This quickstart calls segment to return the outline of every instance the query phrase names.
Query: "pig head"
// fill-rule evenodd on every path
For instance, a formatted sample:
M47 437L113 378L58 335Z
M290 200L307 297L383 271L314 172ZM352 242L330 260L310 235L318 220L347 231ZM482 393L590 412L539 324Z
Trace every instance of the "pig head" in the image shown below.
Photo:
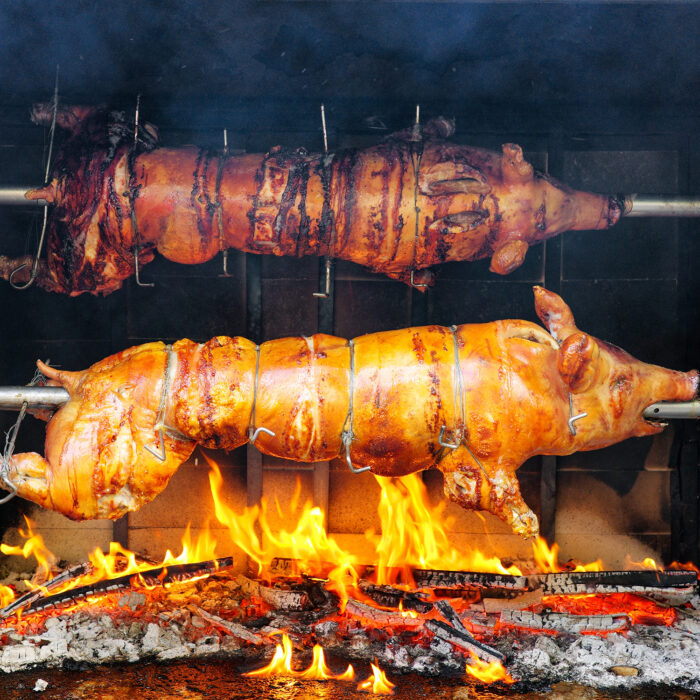
M619 348L588 335L577 328L571 310L559 296L540 287L535 287L536 312L550 333L532 323L514 320L462 327L469 329L460 358L465 400L464 440L438 463L438 468L444 473L446 494L465 508L488 510L510 524L515 532L528 536L538 534L537 518L521 497L515 472L525 460L537 454L566 455L576 451L602 448L634 436L652 435L663 430L664 423L646 421L641 414L648 405L660 401L685 401L695 397L698 387L698 371L684 373L641 362Z

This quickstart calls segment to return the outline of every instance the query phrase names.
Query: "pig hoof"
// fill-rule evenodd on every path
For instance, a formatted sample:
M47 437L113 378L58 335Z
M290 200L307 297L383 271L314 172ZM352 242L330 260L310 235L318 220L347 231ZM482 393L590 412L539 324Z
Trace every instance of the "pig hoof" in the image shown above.
M527 512L521 513L516 511L512 511L513 519L511 524L514 532L521 535L526 538L535 537L539 534L539 525L538 520L534 513L530 510L525 511Z

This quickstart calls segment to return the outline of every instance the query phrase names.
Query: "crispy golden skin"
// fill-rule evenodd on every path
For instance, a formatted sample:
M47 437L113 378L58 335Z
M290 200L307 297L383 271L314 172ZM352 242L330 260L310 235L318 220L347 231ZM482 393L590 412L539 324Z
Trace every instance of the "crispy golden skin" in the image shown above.
M346 455L342 434L351 435L349 454L354 467L369 466L376 475L399 476L437 466L444 474L446 494L464 507L491 511L525 536L538 533L537 519L521 497L515 472L526 459L537 454L564 454L603 447L627 438L659 432L663 426L643 420L642 410L655 401L689 400L697 393L698 372L682 373L647 364L578 330L568 306L556 295L536 287L536 310L550 332L528 321L508 320L449 328L432 326L365 335L351 342L327 335L286 338L256 346L243 338L216 337L203 345L181 339L170 348L157 342L125 350L81 372L63 372L39 364L51 381L65 386L72 397L48 422L45 458L33 453L15 455L9 477L22 496L73 518L118 517L155 497L198 443L208 447L231 449L246 442L254 429L264 426L255 443L266 454L310 462ZM568 429L570 394L574 414L588 414L576 422L576 435ZM164 460L158 459L160 424L164 425Z

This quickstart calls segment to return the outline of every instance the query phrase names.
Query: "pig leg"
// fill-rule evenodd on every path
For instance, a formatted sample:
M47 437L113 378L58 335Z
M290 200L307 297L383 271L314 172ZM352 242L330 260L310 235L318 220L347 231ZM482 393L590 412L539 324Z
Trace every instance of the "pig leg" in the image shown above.
M52 508L47 481L47 472L48 462L40 455L36 453L21 453L13 456L10 461L7 477L9 481L17 490L17 496L36 503L44 508Z
M446 456L438 465L444 476L444 491L447 496L465 509L484 510L492 513L511 526L513 531L526 537L536 536L539 532L538 519L522 498L514 468L507 468L502 465L490 465L481 460L481 467L476 463L473 457L465 447L461 446Z

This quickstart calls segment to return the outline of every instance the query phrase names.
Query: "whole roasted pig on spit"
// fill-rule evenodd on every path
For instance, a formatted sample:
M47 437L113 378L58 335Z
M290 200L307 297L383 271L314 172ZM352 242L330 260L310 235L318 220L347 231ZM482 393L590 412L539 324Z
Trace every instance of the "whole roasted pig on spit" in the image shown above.
M215 337L203 345L181 339L171 347L157 342L127 349L79 372L61 371L38 363L50 382L65 387L71 399L48 421L45 458L35 453L16 454L5 466L4 481L23 497L75 519L119 517L156 497L196 446L232 449L251 439L266 454L308 462L344 457L351 469L368 468L379 476L399 476L437 466L443 473L445 493L465 508L487 510L509 523L516 532L529 536L538 533L537 518L522 499L515 472L526 459L537 454L564 454L600 448L630 437L654 434L664 426L644 420L642 410L656 401L685 401L696 396L698 372L683 373L640 362L618 348L578 331L569 307L554 293L535 287L536 311L550 333L528 321L508 320L454 327L429 326L365 335L350 341L326 335L271 340L257 347L244 338Z
M348 260L422 288L433 282L430 266L447 261L491 259L491 270L500 274L510 273L523 262L528 246L570 229L604 229L618 222L624 204L620 198L575 191L531 167L516 144L504 144L502 154L447 142L454 126L444 118L430 122L422 129L396 133L374 147L318 156L275 148L267 154L233 155L193 147L156 148L157 132L150 124L143 125L135 147L133 128L106 112L84 107L65 107L58 110L57 123L71 133L53 168L53 179L46 187L29 192L27 197L52 203L48 234L48 254L38 270L37 283L48 290L76 295L86 292L107 294L119 288L137 267L152 260L156 251L175 263L201 264L229 247L248 252L295 256L318 255ZM0 258L0 276L7 277L28 259ZM37 105L34 111L35 122L51 123L51 106ZM29 263L12 278L18 284L30 275Z

